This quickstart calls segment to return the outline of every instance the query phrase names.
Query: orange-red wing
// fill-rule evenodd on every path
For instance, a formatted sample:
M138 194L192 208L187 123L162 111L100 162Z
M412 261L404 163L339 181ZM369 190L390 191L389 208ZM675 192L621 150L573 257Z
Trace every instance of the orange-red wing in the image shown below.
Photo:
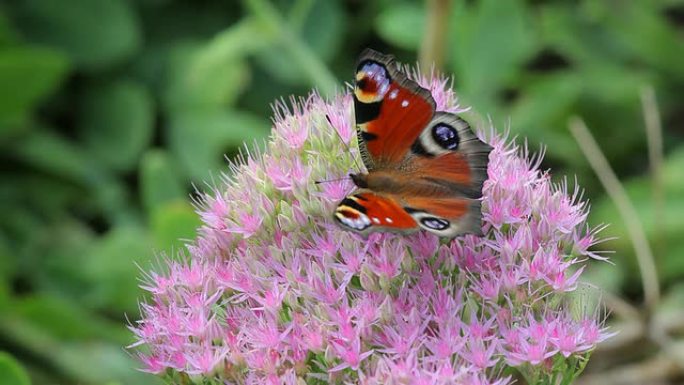
M435 103L429 91L422 88L399 71L392 57L367 49L360 57L357 68L354 98L355 116L359 139L366 166L370 169L379 164L387 166L400 163L425 127L430 121L435 111Z
M466 185L471 182L471 168L463 153L456 152L451 152L440 155L436 157L415 157L412 161L416 169L430 178L446 180Z
M452 220L456 220L467 213L470 200L458 197L448 198L418 197L409 197L405 199L406 206L412 209L425 212L436 216Z
M413 179L436 184L449 190L456 197L462 197L474 199L482 197L482 184L487 177L487 169L489 154L492 148L480 140L472 131L467 123L456 115L445 112L436 112L431 120L411 148L412 154L404 161L405 169L416 175Z
M458 196L440 198L430 197L406 197L404 200L405 208L420 227L439 236L452 238L461 234L468 233L482 235L481 216L481 203L479 200L466 198Z
M454 237L460 234L468 233L481 234L481 224L480 201L456 196L435 198L430 196L399 196L392 194L379 194L366 189L362 189L344 199L338 206L335 215L335 219L343 228L365 234L375 231L387 231L405 233L411 233L421 228L443 237Z
M408 229L416 227L416 223L413 219L391 195L382 195L370 192L355 195L366 209L368 216L373 223L380 226L389 227L400 229Z
M414 219L393 196L389 195L375 193L368 190L360 190L344 199L338 206L335 213L335 219L344 227L354 231L361 232L372 231L379 228L393 231L406 232L418 229L418 224Z

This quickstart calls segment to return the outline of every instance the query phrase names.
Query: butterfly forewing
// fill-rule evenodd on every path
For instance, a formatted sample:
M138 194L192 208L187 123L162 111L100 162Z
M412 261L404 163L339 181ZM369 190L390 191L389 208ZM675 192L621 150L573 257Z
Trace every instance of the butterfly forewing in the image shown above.
M396 64L391 56L383 55L371 50L366 50L361 56L357 66L354 102L356 125L362 152L365 156L364 161L368 169L399 163L407 154L411 146L433 116L435 109L435 102L428 91L420 87L397 69Z

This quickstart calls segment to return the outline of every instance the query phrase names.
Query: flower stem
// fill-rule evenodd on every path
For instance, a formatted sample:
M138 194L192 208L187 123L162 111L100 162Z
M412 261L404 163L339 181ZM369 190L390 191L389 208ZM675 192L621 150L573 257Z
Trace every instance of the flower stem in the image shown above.
M447 22L451 9L452 0L427 0L427 13L426 28L421 46L419 50L419 57L420 69L425 75L429 75L432 68L438 69L442 69L444 63L445 51L445 42L447 34Z
M650 315L659 301L660 291L658 277L654 257L643 227L636 210L627 193L612 169L586 125L579 117L573 117L569 123L569 129L612 200L616 205L621 216L624 221L636 254L637 260L642 277L642 282L645 299L645 304Z
M650 167L652 186L653 212L655 218L663 218L664 200L665 200L662 176L663 154L663 149L662 126L657 104L655 92L652 86L648 86L643 88L640 95L645 123L648 146L649 163ZM663 252L664 244L663 232L656 233L655 244L656 251Z
M312 8L315 3L314 0L297 0L292 6L288 13L287 19L292 30L296 32L299 32L303 29L304 23Z

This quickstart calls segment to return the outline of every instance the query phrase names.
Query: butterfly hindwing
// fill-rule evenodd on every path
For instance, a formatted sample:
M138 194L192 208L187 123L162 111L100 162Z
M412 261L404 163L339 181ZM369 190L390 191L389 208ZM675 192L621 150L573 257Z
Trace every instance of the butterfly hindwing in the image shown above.
M493 148L480 140L473 132L467 122L454 114L446 112L437 112L429 123L424 129L412 146L411 156L406 160L407 168L417 170L421 178L452 189L454 194L474 199L481 197L482 186L487 177L488 156Z
M462 234L470 233L477 235L482 235L481 221L481 204L480 200L455 196L442 198L420 197L410 197L405 200L406 209L420 227L439 236L452 238Z
M374 231L384 231L404 233L412 233L422 228L442 237L454 237L460 234L467 233L481 234L480 217L480 200L457 197L441 197L443 198L412 196L401 196L389 193L379 193L364 189L359 189L340 203L335 213L335 218L339 224L350 230L364 234Z
M362 233L383 229L387 231L404 232L416 231L418 225L411 215L406 211L398 200L394 196L385 194L379 194L367 189L360 189L344 199L338 206L335 213L335 218L342 226L354 231Z
M466 121L451 113L445 112L437 112L413 144L411 153L405 163L407 169L415 170L416 180L434 184L448 192L432 196L410 195L405 198L406 204L414 209L410 213L421 227L442 237L452 237L466 233L481 234L481 206L482 186L487 177L488 160L492 147L481 141L474 133Z

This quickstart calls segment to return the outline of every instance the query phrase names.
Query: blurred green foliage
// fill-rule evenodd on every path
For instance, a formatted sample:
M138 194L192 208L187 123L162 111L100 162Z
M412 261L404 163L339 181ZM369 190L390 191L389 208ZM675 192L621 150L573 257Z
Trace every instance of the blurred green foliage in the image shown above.
M226 170L223 155L234 156L243 143L261 142L269 134L270 102L290 94L305 95L314 86L325 96L344 89L343 82L351 80L355 58L366 45L393 54L406 63L414 63L427 25L425 5L420 1L298 0L193 1L171 0L7 0L0 3L0 223L0 349L0 376L9 384L53 384L153 384L154 378L135 371L136 363L121 347L133 342L124 318L137 319L139 265L147 270L155 250L171 252L192 237L199 221L190 204L191 182L203 189ZM614 205L606 198L566 127L569 116L580 115L586 120L614 167L624 178L655 247L664 286L684 277L684 156L682 95L684 91L684 1L673 0L647 2L626 0L606 1L454 0L449 19L444 72L452 74L462 102L503 128L510 122L511 133L548 146L547 165L557 173L577 174L596 204L591 221L614 224L604 235L621 237L604 247L616 250L616 267L593 274L602 285L638 298L638 275L631 246ZM662 216L655 216L639 92L646 85L655 86L665 124L666 160Z

